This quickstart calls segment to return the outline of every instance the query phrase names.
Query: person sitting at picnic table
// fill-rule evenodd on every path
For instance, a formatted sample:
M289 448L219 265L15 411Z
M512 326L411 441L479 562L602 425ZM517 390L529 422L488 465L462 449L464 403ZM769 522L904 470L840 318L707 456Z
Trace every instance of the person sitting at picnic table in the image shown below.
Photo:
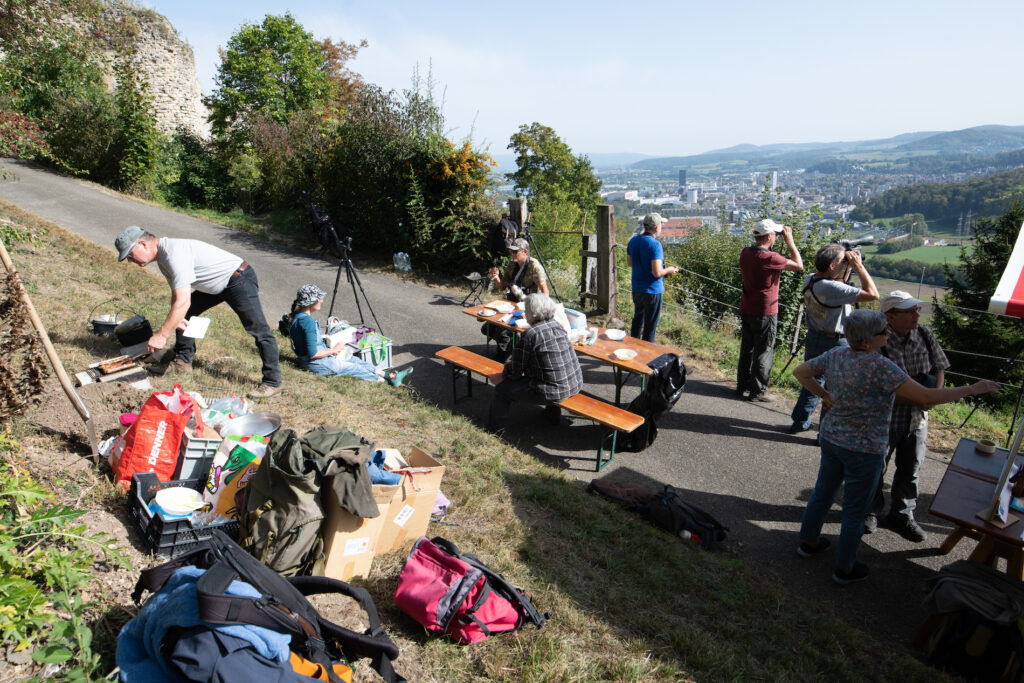
M488 377L495 387L487 424L487 430L497 434L503 433L513 402L527 402L545 406L545 415L552 424L560 423L560 410L557 403L580 392L583 385L582 371L575 351L564 328L555 319L557 305L547 294L530 294L525 301L525 317L530 326L523 334L501 372Z
M529 242L523 238L513 239L508 247L510 259L504 275L499 275L498 267L491 267L490 276L497 290L508 290L510 297L516 301L520 301L530 294L535 293L549 294L549 291L544 270L538 259L531 257Z
M353 348L340 342L329 348L325 345L319 324L311 314L321 309L326 293L315 285L307 284L298 289L289 317L288 331L292 346L298 358L298 367L318 375L349 375L368 381L386 381L393 386L401 386L403 380L413 371L411 367L401 371L376 369L374 365L359 358L352 358Z
M840 484L844 486L841 529L836 554L836 568L831 579L842 586L868 578L868 567L855 560L867 516L889 444L889 423L895 396L926 406L950 402L969 396L996 391L997 382L985 380L966 386L951 388L927 388L910 378L906 372L878 352L886 343L890 330L885 315L877 311L862 309L849 314L844 322L848 346L839 346L798 366L792 373L802 386L820 398L829 409L821 424L820 433L821 456L816 484L803 515L797 552L801 557L812 557L827 549L831 542L820 536L825 517L833 502ZM818 383L814 377L824 374L825 387Z

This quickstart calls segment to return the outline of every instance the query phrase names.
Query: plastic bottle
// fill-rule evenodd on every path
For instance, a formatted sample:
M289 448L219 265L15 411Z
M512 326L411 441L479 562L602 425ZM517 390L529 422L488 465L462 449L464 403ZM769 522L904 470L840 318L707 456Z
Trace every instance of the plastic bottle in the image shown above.
M685 540L690 540L695 542L699 544L701 541L701 536L693 533L687 530L683 530L679 532L679 537Z
M404 252L396 252L393 256L393 261L395 269L400 272L411 272L411 263L408 254Z

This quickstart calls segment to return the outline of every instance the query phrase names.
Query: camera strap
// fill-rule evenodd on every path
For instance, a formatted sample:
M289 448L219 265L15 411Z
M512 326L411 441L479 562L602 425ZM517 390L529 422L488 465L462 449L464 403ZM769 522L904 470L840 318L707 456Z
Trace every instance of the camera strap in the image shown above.
M802 291L805 301L807 293L810 293L811 297L822 307L831 309L842 308L843 304L835 305L827 304L819 299L815 293L813 287L815 283L826 279L828 278L819 277L812 275L807 284Z

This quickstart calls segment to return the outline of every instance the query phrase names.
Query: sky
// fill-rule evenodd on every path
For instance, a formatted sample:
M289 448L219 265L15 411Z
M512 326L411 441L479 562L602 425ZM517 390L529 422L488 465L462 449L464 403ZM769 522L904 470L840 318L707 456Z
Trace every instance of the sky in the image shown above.
M200 84L207 94L215 87L219 48L245 23L261 23L265 15L289 12L315 37L369 43L348 66L368 81L391 91L409 88L415 68L430 69L444 103L448 137L459 142L467 138L494 154L505 154L509 139L519 126L537 121L554 129L576 153L636 153L658 156L694 154L741 144L849 141L884 138L908 132L954 130L985 124L1024 125L1024 88L1020 87L1024 48L1019 32L1024 20L1022 0L948 1L901 0L845 2L692 0L577 3L525 0L509 3L426 0L204 0L142 0L141 4L164 14L194 50Z

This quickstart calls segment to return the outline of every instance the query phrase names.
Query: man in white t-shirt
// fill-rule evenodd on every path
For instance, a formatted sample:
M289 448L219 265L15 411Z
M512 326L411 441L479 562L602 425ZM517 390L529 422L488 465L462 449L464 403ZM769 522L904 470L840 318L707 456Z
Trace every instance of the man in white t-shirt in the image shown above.
M174 358L160 368L162 372L169 370L190 371L195 349L195 339L181 335L188 320L223 302L227 303L238 316L245 329L254 339L263 364L261 384L247 395L252 399L267 398L281 393L281 377L278 346L263 313L259 297L259 288L255 271L244 260L222 249L198 240L158 238L136 226L129 226L114 239L119 261L127 260L142 267L155 262L172 290L171 307L164 321L147 342L147 351L154 352L164 348L171 333L175 332Z

